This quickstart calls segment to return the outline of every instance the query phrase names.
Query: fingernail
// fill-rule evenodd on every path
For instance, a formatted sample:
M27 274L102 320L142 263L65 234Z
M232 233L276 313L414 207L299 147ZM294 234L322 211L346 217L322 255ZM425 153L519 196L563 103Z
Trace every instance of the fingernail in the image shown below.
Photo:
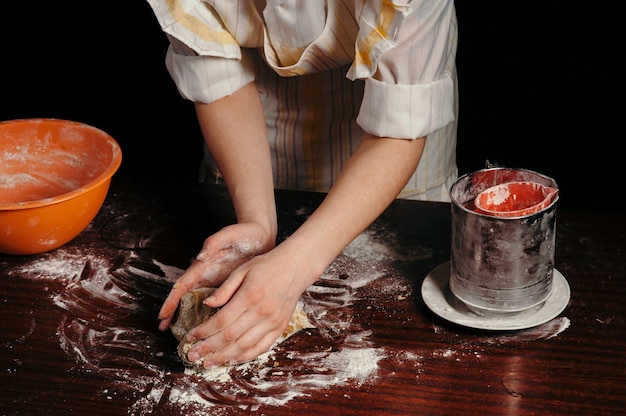
M193 362L197 361L200 357L200 355L196 352L192 352L190 351L187 356L187 357L189 361Z
M207 359L203 362L204 369L210 369L216 366L217 365L213 362Z

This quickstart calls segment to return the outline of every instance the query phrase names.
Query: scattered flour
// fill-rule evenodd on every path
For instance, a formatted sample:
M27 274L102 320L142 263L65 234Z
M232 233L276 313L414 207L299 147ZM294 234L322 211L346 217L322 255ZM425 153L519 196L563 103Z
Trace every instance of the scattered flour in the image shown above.
M88 252L78 252L66 247L62 247L51 252L45 253L19 267L8 270L9 274L27 275L38 279L55 281L68 282L74 278L84 270L86 265L100 273L106 273L110 265L110 260L97 254L92 254Z
M281 406L298 397L308 396L316 391L345 385L358 386L372 382L377 376L379 361L385 358L385 350L374 347L369 338L372 332L359 327L351 307L358 298L358 289L366 286L389 272L391 265L399 257L388 247L375 241L374 234L365 233L353 242L321 278L319 283L310 287L303 296L305 310L318 329L304 332L274 347L253 361L232 367L220 367L210 370L168 369L172 362L179 364L171 337L157 330L139 330L135 322L148 316L156 316L162 300L183 270L149 258L145 252L121 251L119 256L93 249L86 252L68 246L40 256L16 268L11 272L64 284L64 289L51 294L53 302L66 313L57 327L60 347L87 370L112 380L113 386L105 392L110 397L115 390L135 392L139 398L129 409L129 416L148 413L157 406L168 405L190 415L213 414L227 414L227 409L257 410L261 406ZM406 292L406 282L400 288Z
M53 302L66 313L58 327L59 346L86 370L111 380L111 386L102 393L112 398L116 391L131 392L136 399L127 412L129 416L146 414L163 405L185 415L228 415L234 410L255 411L264 406L282 406L299 397L307 397L320 390L373 383L378 376L380 360L394 360L414 367L417 378L423 371L423 364L429 359L459 360L465 354L450 348L428 352L390 351L376 347L371 339L371 331L361 326L352 307L363 296L372 293L410 301L412 286L396 269L398 263L430 258L433 252L423 247L399 247L386 232L385 243L381 242L376 231L370 229L355 239L333 263L319 281L303 294L304 309L317 329L303 331L283 343L276 345L255 360L241 365L204 370L184 369L178 360L174 338L156 330L138 330L137 324L156 314L172 283L183 273L181 269L158 262L143 251L120 250L116 258L109 252L72 250L69 246L38 257L11 272L63 283L64 290L52 294ZM561 320L525 336L547 338L555 336L570 324ZM480 358L480 351L471 354L474 359ZM435 332L446 331L435 326Z

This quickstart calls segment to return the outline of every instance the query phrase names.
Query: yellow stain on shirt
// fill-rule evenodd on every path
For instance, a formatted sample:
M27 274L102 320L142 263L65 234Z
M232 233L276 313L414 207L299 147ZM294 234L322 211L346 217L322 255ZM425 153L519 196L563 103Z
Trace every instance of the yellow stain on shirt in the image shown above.
M387 39L388 31L392 24L393 23L396 11L396 7L390 0L383 0L382 2L380 18L377 26L371 30L365 38L358 41L358 46L355 61L356 65L364 65L368 67L372 67L371 52L377 43L383 39Z
M181 0L165 0L165 2L171 15L174 20L198 37L206 41L212 41L222 45L233 44L237 43L232 34L225 29L221 23L223 30L213 30L210 26L196 17L186 12L181 3Z

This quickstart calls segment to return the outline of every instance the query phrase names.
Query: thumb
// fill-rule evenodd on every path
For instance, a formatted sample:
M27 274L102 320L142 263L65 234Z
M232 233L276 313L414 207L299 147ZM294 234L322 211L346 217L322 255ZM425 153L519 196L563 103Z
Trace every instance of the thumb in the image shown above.
M214 308L219 308L225 305L229 301L239 288L243 279L238 276L244 276L244 273L234 271L209 297L205 298L203 302L206 306Z

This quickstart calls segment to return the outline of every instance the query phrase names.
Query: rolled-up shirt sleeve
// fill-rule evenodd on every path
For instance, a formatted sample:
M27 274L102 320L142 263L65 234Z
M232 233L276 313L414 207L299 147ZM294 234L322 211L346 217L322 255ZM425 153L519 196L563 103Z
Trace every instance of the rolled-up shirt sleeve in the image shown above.
M427 135L445 126L454 119L454 84L450 74L445 73L441 78L426 84L408 85L387 83L371 78L366 80L363 101L356 121L365 131L380 137L386 137L408 139L416 139Z
M453 1L412 1L407 5L400 1L393 2L393 9L373 13L370 21L365 10L360 23L360 40L356 42L357 58L348 74L349 79L365 79L365 91L357 122L365 131L377 136L407 139L414 139L425 136L444 127L455 119L455 83L452 71L454 64L456 44L456 25ZM371 40L382 33L386 34L383 40ZM385 17L376 20L377 16Z
M223 16L231 16L234 20L224 20L211 1L159 0L148 0L163 30L167 34L170 44L166 56L166 66L182 97L189 100L208 103L231 94L255 79L255 66L250 56L251 50L241 46L236 37L241 32L245 33L251 26L244 24L236 26L239 11L250 13L251 7L245 7L250 2L230 2L225 4L228 10L236 13L227 13ZM233 32L228 24L234 25Z
M253 51L243 48L241 50L241 59L234 59L202 55L198 55L171 37L166 57L166 66L182 97L191 101L209 103L232 94L242 87L255 80L255 62L249 55Z

